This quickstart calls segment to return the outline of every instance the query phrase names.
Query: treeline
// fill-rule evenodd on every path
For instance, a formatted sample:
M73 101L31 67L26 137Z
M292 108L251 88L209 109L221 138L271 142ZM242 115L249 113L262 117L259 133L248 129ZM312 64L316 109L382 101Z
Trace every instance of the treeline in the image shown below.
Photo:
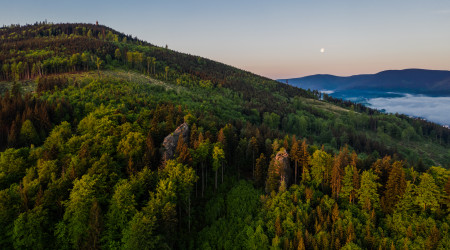
M139 40L129 35L123 34L103 25L80 23L60 23L56 24L44 22L37 22L33 24L4 26L0 28L0 39L6 42L15 42L34 38L53 37L66 35L67 36L86 36L90 38L97 38L112 41L121 41L142 42Z
M17 81L50 74L70 72L93 69L96 69L96 62L98 57L105 58L110 54L114 53L115 46L100 40L91 40L87 38L63 39L50 39L46 41L37 38L34 40L29 40L23 41L29 44L5 44L2 48L2 52L0 58L0 66L1 68L0 79L7 81ZM61 52L57 49L46 50L49 48L61 48ZM14 46L9 49L7 45Z

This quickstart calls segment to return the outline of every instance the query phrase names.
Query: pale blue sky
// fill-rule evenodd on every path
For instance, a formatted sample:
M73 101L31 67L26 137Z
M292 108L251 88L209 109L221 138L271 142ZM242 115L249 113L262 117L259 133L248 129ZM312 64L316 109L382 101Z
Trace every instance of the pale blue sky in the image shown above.
M30 0L10 1L2 0L0 11L0 25L32 23L46 19L50 22L85 22L94 23L97 19L102 24L160 46L168 44L169 48L179 51L202 56L273 78L286 78L321 73L344 75L376 72L387 69L420 68L450 70L450 0L398 0L384 1L352 0L294 1L236 0L220 1L206 0L178 1L174 0L126 1L92 1ZM321 48L325 49L324 53L319 52Z

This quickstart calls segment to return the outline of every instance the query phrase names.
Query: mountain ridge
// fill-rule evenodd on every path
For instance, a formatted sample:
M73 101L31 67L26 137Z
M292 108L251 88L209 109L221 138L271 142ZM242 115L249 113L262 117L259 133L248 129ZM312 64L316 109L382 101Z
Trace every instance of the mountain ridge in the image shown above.
M286 79L278 79L279 83L288 81L288 84L306 89L331 90L369 89L372 90L399 91L416 94L426 94L440 96L450 96L450 71L442 70L435 70L412 68L398 70L387 70L372 74L360 74L348 76L339 76L327 74L317 74L303 77Z

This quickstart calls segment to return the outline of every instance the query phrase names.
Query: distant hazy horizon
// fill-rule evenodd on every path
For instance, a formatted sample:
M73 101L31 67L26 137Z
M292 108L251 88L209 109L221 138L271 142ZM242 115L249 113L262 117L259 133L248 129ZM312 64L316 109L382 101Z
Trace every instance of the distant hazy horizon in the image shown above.
M24 0L22 1L4 1L0 10L0 25L35 23L36 21L63 22L75 22L100 23L120 31L125 32L159 46L168 45L171 49L212 59L274 79L298 77L315 74L333 74L342 76L377 72L390 69L420 68L445 70L450 68L450 31L450 1L441 0L431 1L415 0L381 1L372 2L352 0L334 1L255 1L211 1L207 0L179 1L88 1Z

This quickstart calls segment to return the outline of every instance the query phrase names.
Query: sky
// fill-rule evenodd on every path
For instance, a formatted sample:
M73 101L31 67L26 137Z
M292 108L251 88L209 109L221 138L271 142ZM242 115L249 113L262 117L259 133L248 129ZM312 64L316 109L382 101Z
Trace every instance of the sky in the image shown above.
M297 1L283 0L274 1L260 0L229 0L225 1L205 0L150 0L144 1L126 0L92 1L80 0L73 1L57 0L25 0L15 1L1 0L0 9L0 25L35 23L36 21L61 22L74 22L99 23L159 46L167 45L170 49L204 57L253 72L273 79L298 77L315 74L333 74L343 76L366 73L374 73L389 69L421 68L430 69L450 70L450 0L379 0L375 1L363 0L321 0Z

